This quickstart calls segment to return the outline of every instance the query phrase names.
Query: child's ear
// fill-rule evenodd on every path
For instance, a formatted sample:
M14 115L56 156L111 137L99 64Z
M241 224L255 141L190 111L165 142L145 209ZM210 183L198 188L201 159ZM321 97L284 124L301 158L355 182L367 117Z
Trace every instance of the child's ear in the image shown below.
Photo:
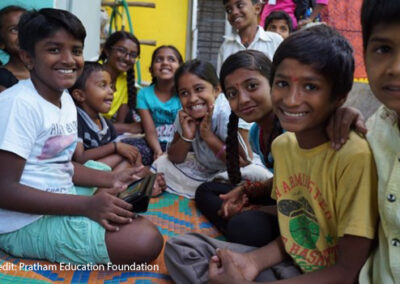
M220 86L216 86L218 87L214 87L215 97L217 97L222 91Z
M347 97L347 95L345 96L340 99L336 100L335 104L336 108L338 108L342 106L346 101Z
M85 100L85 96L84 92L80 89L74 89L71 94L75 101L80 102L78 103L83 103Z
M26 67L29 71L33 69L34 63L34 59L32 55L28 52L24 50L20 49L19 51L19 55L21 60Z

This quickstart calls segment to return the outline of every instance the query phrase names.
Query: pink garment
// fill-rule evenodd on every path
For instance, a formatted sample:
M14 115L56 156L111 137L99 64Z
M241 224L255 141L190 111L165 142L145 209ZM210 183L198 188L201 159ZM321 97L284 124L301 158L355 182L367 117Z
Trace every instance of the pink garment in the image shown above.
M261 16L260 22L260 26L264 27L266 17L272 12L275 11L285 11L291 18L293 22L293 28L296 29L297 27L297 20L295 17L294 13L296 6L296 4L292 1L294 0L276 0L276 4L274 5L270 5L268 4L268 0L266 0L266 3L263 9ZM316 0L316 4L328 5L328 0Z

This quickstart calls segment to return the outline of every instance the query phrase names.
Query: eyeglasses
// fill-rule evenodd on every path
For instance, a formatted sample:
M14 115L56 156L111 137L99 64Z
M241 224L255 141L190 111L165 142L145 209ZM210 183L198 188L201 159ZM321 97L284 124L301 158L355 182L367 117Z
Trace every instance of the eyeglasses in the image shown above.
M128 56L133 59L136 59L138 56L137 52L128 52L128 50L123 47L113 47L110 49L114 50L120 55L124 57Z

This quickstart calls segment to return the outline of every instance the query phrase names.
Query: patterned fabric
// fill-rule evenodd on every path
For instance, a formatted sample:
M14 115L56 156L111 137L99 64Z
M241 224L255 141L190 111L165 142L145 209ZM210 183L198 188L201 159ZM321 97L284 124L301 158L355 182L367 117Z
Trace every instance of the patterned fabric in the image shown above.
M98 127L84 110L78 107L77 106L78 118L78 142L83 143L85 150L94 148L105 145L113 141L117 136L116 130L112 124L109 120L99 116L102 126L102 130Z
M154 265L150 268L147 264L144 268L135 270L133 266L125 269L118 267L114 270L103 269L103 267L97 266L92 267L92 270L85 269L86 267L77 268L65 266L61 267L60 264L37 260L16 258L9 255L0 250L0 283L28 283L32 284L57 283L125 283L173 283L171 278L164 263L164 250L156 260L149 264ZM163 193L160 197L151 199L148 211L143 215L156 225L162 234L165 241L171 237L183 234L189 232L196 232L204 234L208 236L223 239L221 235L216 229L196 208L193 200L189 200L169 193Z

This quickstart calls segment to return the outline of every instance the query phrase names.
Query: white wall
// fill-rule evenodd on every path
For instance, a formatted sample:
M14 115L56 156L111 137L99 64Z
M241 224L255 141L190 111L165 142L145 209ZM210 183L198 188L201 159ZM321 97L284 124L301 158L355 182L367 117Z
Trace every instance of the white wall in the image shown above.
M85 42L84 52L84 56L85 60L92 60L97 59L99 53L100 43L100 16L101 0L54 0L54 7L60 9L68 10L77 16L82 22L85 27L87 35Z

